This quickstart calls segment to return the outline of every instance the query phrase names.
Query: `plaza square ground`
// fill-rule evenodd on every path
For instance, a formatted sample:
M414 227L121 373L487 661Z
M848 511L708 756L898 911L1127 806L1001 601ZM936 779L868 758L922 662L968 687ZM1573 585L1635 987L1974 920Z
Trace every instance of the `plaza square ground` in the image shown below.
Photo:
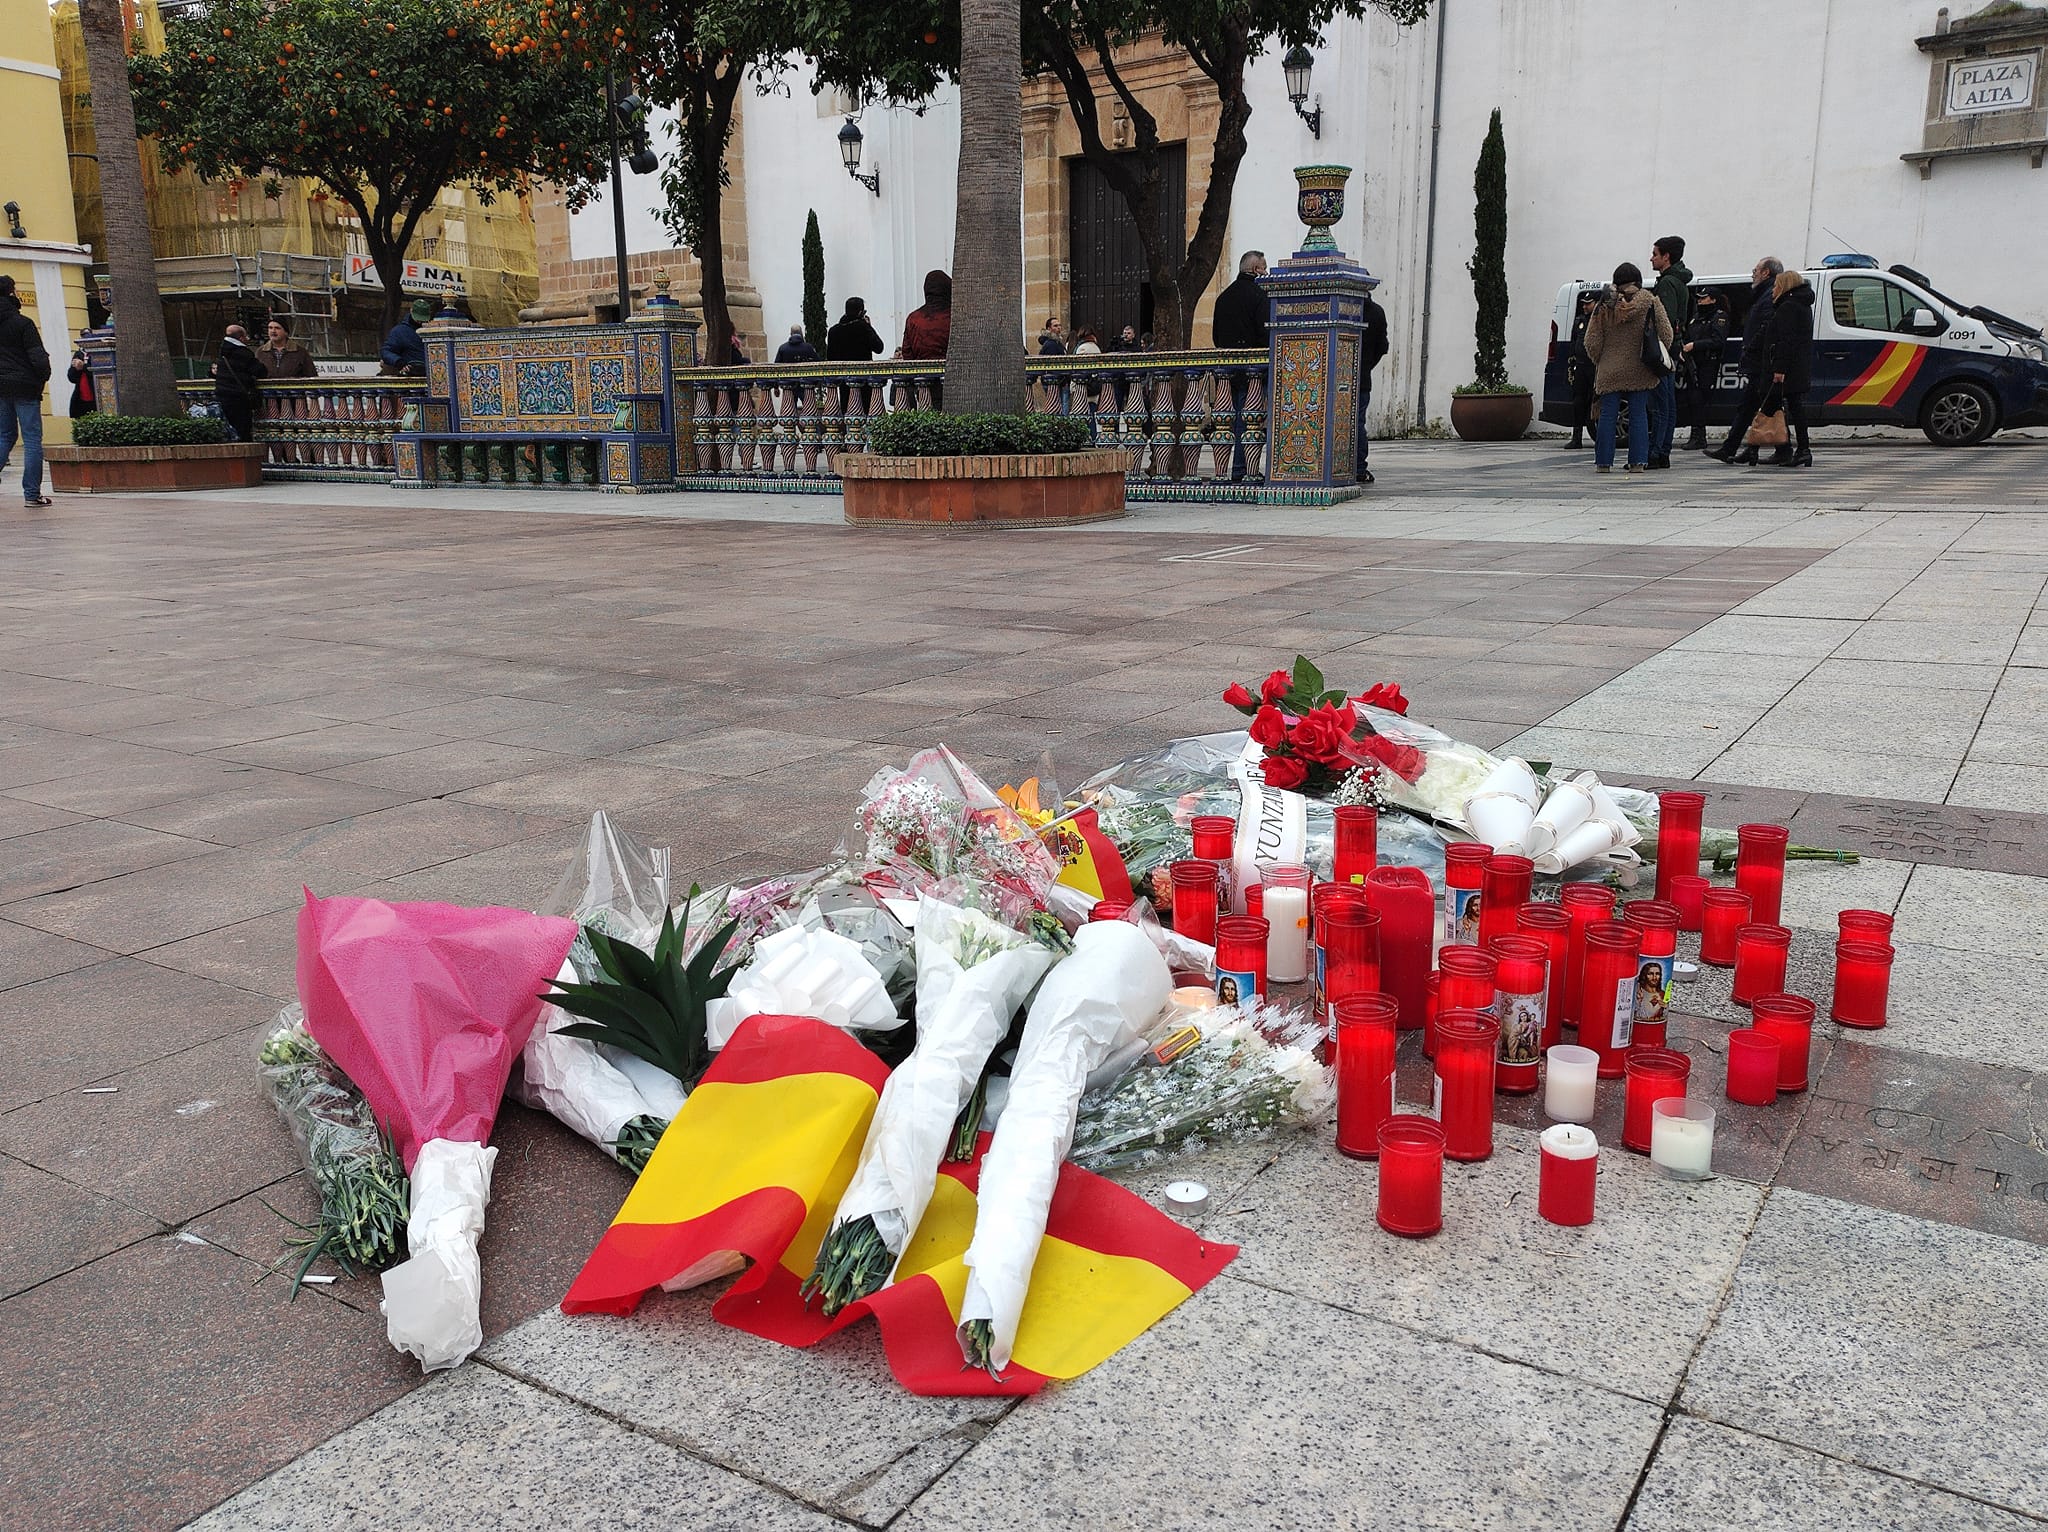
M12 1527L867 1527L2020 1528L2048 1521L2048 1045L2035 984L2048 937L2048 443L2001 439L1974 451L1824 439L1814 471L1737 470L1684 457L1670 473L1602 478L1557 444L1376 443L1370 496L1329 510L1139 505L1126 521L1053 534L848 530L835 497L590 495L275 485L242 493L0 503L0 1524ZM1026 1401L914 1399L891 1381L871 1328L802 1354L714 1325L705 1293L653 1297L632 1319L562 1316L555 1305L624 1195L626 1175L545 1117L507 1106L484 1250L486 1347L458 1372L426 1381L385 1343L374 1279L289 1294L280 1238L314 1203L252 1067L256 1036L293 992L293 914L302 890L533 906L547 899L596 807L709 883L820 864L873 771L943 739L995 782L1055 766L1063 783L1173 737L1231 726L1218 692L1301 651L1343 686L1398 679L1421 718L1475 743L1651 786L1696 780L1715 824L1765 818L1864 860L1789 870L1794 988L1825 998L1835 912L1858 905L1896 913L1892 1025L1874 1034L1818 1028L1812 1089L1765 1109L1723 1105L1715 1181L1678 1185L1618 1148L1618 1097L1605 1108L1599 1219L1580 1231L1536 1219L1534 1103L1504 1099L1494 1159L1448 1171L1443 1234L1400 1242L1373 1225L1374 1172L1337 1157L1323 1128L1177 1165L1213 1187L1203 1232L1242 1248L1224 1275L1095 1372ZM1736 1010L1715 970L1684 990L1674 1035L1715 1099ZM1402 1097L1426 1099L1425 1068L1403 1051Z

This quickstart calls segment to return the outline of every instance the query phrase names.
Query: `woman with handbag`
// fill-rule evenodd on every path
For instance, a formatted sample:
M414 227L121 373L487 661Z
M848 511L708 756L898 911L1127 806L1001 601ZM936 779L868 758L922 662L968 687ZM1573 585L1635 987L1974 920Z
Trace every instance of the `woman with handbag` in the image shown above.
M1613 272L1613 294L1597 309L1586 331L1585 350L1595 365L1594 389L1601 397L1595 440L1595 462L1598 473L1613 471L1617 415L1624 395L1629 407L1628 472L1646 471L1650 444L1649 407L1650 392L1670 369L1671 322L1661 303L1643 291L1641 271L1626 261Z
M1764 405L1764 414L1775 414L1781 411L1797 447L1780 434L1771 465L1786 467L1810 467L1812 463L1804 398L1811 385L1811 366L1815 319L1815 291L1798 270L1785 270L1774 279L1770 354L1771 386Z

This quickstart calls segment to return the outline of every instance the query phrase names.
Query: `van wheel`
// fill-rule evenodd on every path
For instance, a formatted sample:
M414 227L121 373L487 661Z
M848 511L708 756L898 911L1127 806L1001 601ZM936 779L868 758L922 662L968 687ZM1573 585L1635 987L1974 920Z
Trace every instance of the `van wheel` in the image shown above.
M1930 395L1923 408L1921 426L1928 439L1940 447L1964 447L1980 443L1994 433L1997 425L1996 404L1989 392L1973 382L1957 381L1942 386Z

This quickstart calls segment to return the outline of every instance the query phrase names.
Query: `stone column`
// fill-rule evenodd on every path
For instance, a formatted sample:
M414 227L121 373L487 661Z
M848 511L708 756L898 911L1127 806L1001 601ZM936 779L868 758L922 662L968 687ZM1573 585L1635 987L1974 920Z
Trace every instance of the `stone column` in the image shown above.
M1328 230L1341 217L1348 166L1297 167L1298 213L1310 230L1302 248L1259 280L1269 296L1270 381L1268 427L1268 467L1260 503L1331 504L1361 493L1355 477L1365 296L1379 281L1338 249Z

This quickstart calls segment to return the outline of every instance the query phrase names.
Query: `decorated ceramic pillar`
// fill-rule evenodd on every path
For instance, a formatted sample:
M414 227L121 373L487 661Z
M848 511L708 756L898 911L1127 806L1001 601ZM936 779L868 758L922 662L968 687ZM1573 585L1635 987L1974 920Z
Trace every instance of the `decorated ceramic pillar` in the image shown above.
M1328 231L1342 217L1349 166L1298 166L1297 213L1309 231L1301 248L1259 280L1269 296L1269 341L1271 352L1267 472L1260 503L1327 504L1357 496L1356 455L1366 295L1380 280L1343 254Z

